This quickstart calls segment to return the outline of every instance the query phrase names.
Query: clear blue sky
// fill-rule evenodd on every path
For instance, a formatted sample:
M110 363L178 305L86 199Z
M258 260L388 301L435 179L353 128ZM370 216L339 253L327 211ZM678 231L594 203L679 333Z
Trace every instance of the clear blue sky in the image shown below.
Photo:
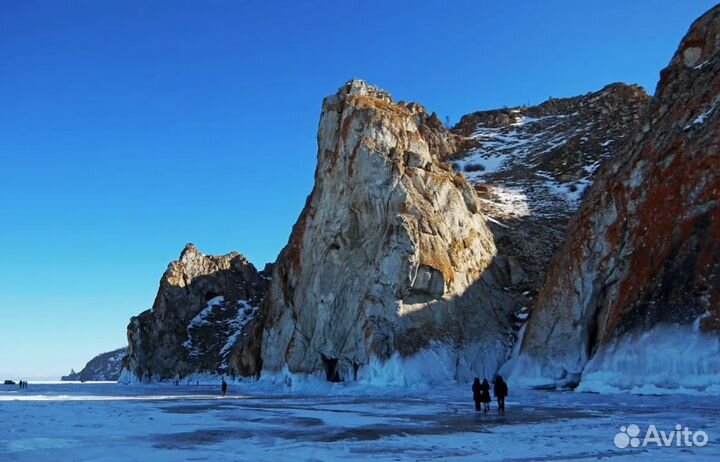
M598 89L613 81L637 82L653 92L661 68L665 66L692 21L715 3L710 1L415 1L287 1L62 1L2 0L0 8L0 379L33 375L56 376L81 366L97 353L124 345L128 318L151 306L162 271L189 241L208 253L226 253L236 248L259 266L273 259L284 244L311 188L316 154L316 131L322 98L356 75L389 90L398 99L415 100L453 121L474 110L541 102L548 97L570 96Z

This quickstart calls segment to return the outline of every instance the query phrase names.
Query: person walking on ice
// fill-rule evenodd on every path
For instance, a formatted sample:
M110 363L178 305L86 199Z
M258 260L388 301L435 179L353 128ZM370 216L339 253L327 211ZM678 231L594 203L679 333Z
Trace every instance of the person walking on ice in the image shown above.
M481 402L483 403L483 407L484 413L488 413L490 406L491 399L490 392L490 386L488 380L485 378L480 386L481 394Z
M473 394L473 398L475 405L475 409L478 413L481 409L481 402L482 394L481 385L478 377L476 377L473 382L472 389Z
M508 387L502 376L498 375L495 380L494 387L494 394L497 399L498 403L499 412L504 415L505 409L505 399L508 395Z

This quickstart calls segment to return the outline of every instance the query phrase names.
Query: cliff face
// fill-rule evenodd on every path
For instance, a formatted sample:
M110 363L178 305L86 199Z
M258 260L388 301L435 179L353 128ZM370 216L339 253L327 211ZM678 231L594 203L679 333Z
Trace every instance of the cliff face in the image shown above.
M589 358L605 345L624 334L647 330L659 324L688 324L700 319L699 329L716 333L720 324L720 145L720 7L715 7L694 23L667 68L662 71L659 84L642 127L625 152L605 165L570 226L564 243L553 263L530 318L522 346L523 356L539 364L543 376L562 383L576 383Z
M61 378L62 381L118 381L123 364L123 360L129 350L125 347L101 354L90 360L80 372L72 372L68 375Z
M246 335L254 328L256 313L267 289L267 278L242 256L235 252L222 256L203 255L194 245L188 244L181 253L179 260L171 262L161 279L159 290L152 308L131 319L128 328L128 355L125 366L128 375L123 380L157 380L179 378L195 372L203 372L219 374L234 373L230 360L232 350L244 344Z
M355 79L324 101L318 136L318 159L314 188L286 246L279 256L264 309L266 319L262 342L262 367L271 372L287 366L290 371L309 373L323 370L331 380L350 379L373 358L386 359L397 352L408 356L436 341L457 347L480 343L495 345L475 360L494 365L503 360L511 343L510 314L516 304L501 289L500 279L505 268L497 268L493 261L496 251L492 237L479 210L478 198L472 186L440 159L465 139L450 133L418 104L394 104L389 94Z

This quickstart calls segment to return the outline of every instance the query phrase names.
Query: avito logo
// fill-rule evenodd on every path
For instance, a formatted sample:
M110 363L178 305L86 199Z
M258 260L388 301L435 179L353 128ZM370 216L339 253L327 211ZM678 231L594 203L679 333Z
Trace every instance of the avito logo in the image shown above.
M647 447L653 445L660 447L689 447L693 446L702 447L708 444L709 438L706 432L701 430L693 431L688 427L677 424L674 431L666 432L662 430L659 431L655 425L649 425L642 440L640 438L641 429L638 425L634 424L620 427L620 432L615 435L614 440L615 446L622 449L629 447Z

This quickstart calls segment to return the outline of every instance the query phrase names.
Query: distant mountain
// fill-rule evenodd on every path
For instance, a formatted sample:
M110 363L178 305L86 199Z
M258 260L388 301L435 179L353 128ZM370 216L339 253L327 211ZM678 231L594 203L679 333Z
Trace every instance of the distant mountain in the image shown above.
M70 374L61 378L62 381L118 381L123 364L123 360L129 350L125 347L108 352L103 353L90 360L80 372L71 371Z

